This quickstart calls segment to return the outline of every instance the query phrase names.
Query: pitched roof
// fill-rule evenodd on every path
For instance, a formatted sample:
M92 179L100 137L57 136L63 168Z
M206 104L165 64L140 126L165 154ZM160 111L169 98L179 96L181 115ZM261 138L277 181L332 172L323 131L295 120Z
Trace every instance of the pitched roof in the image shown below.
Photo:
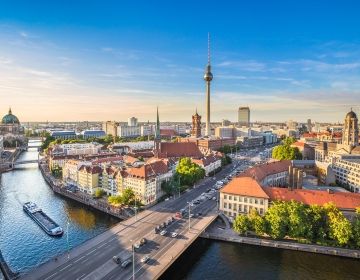
M82 165L79 169L79 171L85 171L85 172L93 174L102 173L102 168L100 166L94 165L96 166Z
M126 172L131 176L140 178L145 179L159 175L164 174L168 172L168 167L166 163L162 160L158 160L153 162L145 164L140 167L132 167L127 169Z
M282 172L287 171L290 165L291 165L291 161L289 160L280 160L282 161L277 161L260 165L251 168L247 170L243 173L238 176L241 177L250 177L254 178L258 181L260 182L261 181L266 177L270 175L275 174Z
M172 142L162 142L161 145L160 157L177 157L175 158L185 157L200 158L203 156L196 143L190 142L170 143Z
M255 197L262 198L268 198L270 197L266 194L257 181L250 177L236 177L228 183L225 187L220 190L221 193L232 194L238 195Z
M267 194L270 198L270 200L274 200L289 201L294 200L309 205L317 205L321 206L328 202L332 202L340 209L345 209L352 210L360 206L360 194L356 193L338 192L331 193L331 192L319 190L312 190L298 189L290 190L286 188L268 187L263 187L263 189Z
M206 156L200 159L192 159L192 163L193 162L197 164L205 167L206 166L211 165L209 164L219 161L217 160L221 160L221 157L214 155L208 155L210 156Z

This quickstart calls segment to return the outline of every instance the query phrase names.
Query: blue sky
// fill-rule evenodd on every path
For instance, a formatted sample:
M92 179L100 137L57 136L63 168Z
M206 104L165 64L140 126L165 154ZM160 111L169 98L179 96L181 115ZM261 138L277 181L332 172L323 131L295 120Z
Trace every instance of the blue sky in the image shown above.
M9 1L0 5L0 110L6 112L9 105L20 119L25 121L48 120L124 120L133 115L144 121L154 121L157 104L163 121L190 121L195 108L204 115L205 87L202 77L207 58L207 32L211 33L212 64L214 77L212 85L212 121L220 121L225 118L236 121L238 106L251 106L252 121L283 121L289 119L304 121L308 118L318 121L341 121L350 107L360 113L360 22L358 1L90 1Z

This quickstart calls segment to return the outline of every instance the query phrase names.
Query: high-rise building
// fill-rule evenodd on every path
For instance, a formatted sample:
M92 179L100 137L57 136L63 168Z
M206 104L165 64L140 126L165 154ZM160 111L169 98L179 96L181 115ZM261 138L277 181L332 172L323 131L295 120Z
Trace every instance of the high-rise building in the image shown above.
M312 124L311 119L308 119L307 122L307 128L308 132L311 132L312 130Z
M208 34L208 63L205 70L204 79L206 83L206 123L205 136L209 136L211 135L210 120L210 84L213 78L213 74L211 73L210 54L210 34Z
M201 116L197 113L197 109L196 112L192 117L192 121L191 136L198 138L201 137Z
M231 125L231 122L229 120L225 119L223 119L222 122L222 126L227 126Z
M239 107L238 112L238 120L239 126L243 126L250 127L250 108L248 107Z
M137 126L138 122L138 119L134 117L130 117L128 120L128 126Z
M342 144L351 147L351 148L359 145L359 136L358 119L356 114L351 110L346 116L344 126Z

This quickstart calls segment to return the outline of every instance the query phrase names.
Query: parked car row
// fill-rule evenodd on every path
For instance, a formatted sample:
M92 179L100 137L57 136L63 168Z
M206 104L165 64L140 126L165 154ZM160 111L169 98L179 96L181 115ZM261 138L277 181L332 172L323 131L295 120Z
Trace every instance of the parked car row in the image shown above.
M154 228L155 233L157 234L161 232L168 226L173 223L175 219L176 215L175 216L175 217L169 217L166 221Z

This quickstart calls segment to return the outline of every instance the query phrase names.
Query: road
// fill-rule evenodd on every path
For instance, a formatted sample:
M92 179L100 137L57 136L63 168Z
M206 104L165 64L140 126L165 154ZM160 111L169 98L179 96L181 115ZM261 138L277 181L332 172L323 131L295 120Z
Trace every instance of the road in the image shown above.
M169 234L162 236L154 233L154 228L165 221L176 212L183 208L187 208L188 202L193 200L215 184L214 178L205 178L201 184L177 198L160 203L142 212L137 216L137 220L134 218L121 222L109 231L96 237L83 245L70 251L70 258L68 259L66 254L62 255L55 261L51 261L38 268L23 277L26 279L60 280L67 279L132 279L132 269L131 265L124 269L113 262L112 257L117 255L123 258L128 258L132 256L132 245L144 237L148 240L148 243L142 246L135 254L135 277L141 279L146 271L150 267L159 265L159 259L166 253L172 250L176 243L186 237L189 232L188 223L187 219L178 220L168 227L169 232L177 231L180 235L176 238L171 238ZM213 211L216 207L216 201L211 200L207 200L196 206L190 207L193 213L203 212L201 218L191 218L191 227L194 227L204 219L209 211ZM234 167L233 164L228 166L216 175L217 180L227 176ZM140 259L145 255L149 255L150 261L146 264L141 264Z

